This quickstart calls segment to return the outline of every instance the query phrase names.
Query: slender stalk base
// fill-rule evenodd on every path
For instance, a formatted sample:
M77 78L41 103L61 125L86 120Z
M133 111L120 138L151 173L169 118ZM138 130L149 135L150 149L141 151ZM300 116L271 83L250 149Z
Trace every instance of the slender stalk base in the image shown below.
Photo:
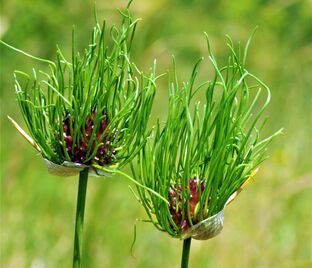
M81 266L82 251L83 225L84 219L85 201L87 188L88 176L88 168L87 168L83 170L82 170L79 175L79 181L77 198L76 217L75 226L74 243L73 264L73 268L80 268Z
M181 268L188 268L189 258L190 249L191 245L191 238L191 237L184 240L183 241L183 249L181 263Z

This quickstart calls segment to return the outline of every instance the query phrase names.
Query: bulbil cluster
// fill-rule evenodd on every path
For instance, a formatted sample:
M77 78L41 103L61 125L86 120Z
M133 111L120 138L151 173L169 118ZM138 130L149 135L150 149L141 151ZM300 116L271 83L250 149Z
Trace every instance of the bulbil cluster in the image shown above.
M75 124L75 118L68 113L63 122L63 130L64 140L66 147L67 152L72 162L89 165L95 162L101 165L110 164L113 162L116 152L113 146L113 140L115 135L112 135L107 129L109 122L108 116L104 113L101 120L99 126L95 125L96 116L96 112L94 111L86 117L85 124L81 126L81 131L83 134L81 140L75 143L73 141L73 136Z
M199 204L201 192L203 192L205 188L205 183L202 179L200 180L196 177L195 177L189 181L189 198L182 198L182 187L180 183L176 188L170 187L169 194L169 208L171 216L175 224L180 228L182 232L184 232L191 227L191 223L188 214L188 208L190 213L190 217L192 221L192 224L197 224L200 220L200 215L197 210ZM188 193L187 189L185 189L185 193ZM184 201L183 206L181 205Z

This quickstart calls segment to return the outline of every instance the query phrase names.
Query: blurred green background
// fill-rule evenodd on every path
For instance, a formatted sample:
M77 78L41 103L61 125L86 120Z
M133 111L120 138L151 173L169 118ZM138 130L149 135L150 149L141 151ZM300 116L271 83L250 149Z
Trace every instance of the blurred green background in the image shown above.
M207 56L204 30L209 34L214 52L221 62L226 56L225 34L229 34L234 40L244 43L255 26L260 25L250 50L248 62L249 70L263 79L272 89L272 101L267 113L270 119L267 129L268 133L284 127L285 135L275 139L269 150L270 159L263 164L255 180L226 211L224 231L217 237L207 241L193 241L190 260L191 267L243 268L258 267L312 267L312 76L312 1L280 0L229 1L195 0L135 0L131 9L135 17L141 17L133 49L133 60L146 71L156 57L158 62L158 73L165 72L170 66L172 53L176 56L180 80L187 80L194 64L200 56ZM0 87L1 101L1 247L0 266L8 268L23 267L41 268L56 267L71 267L77 184L77 178L60 178L48 174L41 158L21 137L8 122L6 115L10 115L24 126L15 100L12 74L15 69L31 72L32 67L47 69L43 65L0 45L1 73ZM152 225L136 221L136 219L145 219L145 213L131 193L124 178L114 177L107 179L90 178L89 183L85 219L84 245L85 249L84 267L179 267L182 242L156 230ZM55 44L59 44L69 59L71 42L71 30L74 23L80 50L89 44L93 23L93 1L47 0L1 0L0 31L1 39L32 54L43 58L54 59ZM97 6L99 18L108 20L108 24L119 23L116 9L125 7L126 1L98 1ZM153 119L165 117L167 91L166 79L159 81ZM135 222L137 226L137 239L134 249L134 258L130 252Z

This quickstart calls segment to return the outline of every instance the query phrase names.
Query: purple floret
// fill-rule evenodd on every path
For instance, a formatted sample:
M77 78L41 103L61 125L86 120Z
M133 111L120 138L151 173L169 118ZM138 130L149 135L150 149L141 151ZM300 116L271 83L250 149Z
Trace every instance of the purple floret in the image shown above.
M82 138L78 144L74 144L73 148L73 140L72 133L74 132L75 120L69 113L63 121L63 132L66 149L72 162L84 164L90 164L94 162L101 165L110 164L113 162L114 157L115 153L114 149L112 145L112 141L113 135L109 131L103 135L104 132L107 128L109 121L107 115L104 115L96 134L96 140L91 140L92 135L96 116L96 112L92 112L92 114L87 117L84 127L80 130L84 133L83 134ZM89 145L91 148L91 155L96 149L97 151L95 155L92 159L87 159L87 154ZM96 146L100 143L104 143L99 147ZM71 130L71 125L73 129ZM90 145L90 141L92 144Z
M182 201L182 186L178 184L177 188L170 187L169 194L169 208L171 216L176 225L183 231L186 231L191 225L188 216L188 210L186 200ZM193 224L199 223L199 214L195 217L195 209L200 200L200 193L199 184L201 189L201 193L205 188L205 183L201 179L198 186L198 179L199 178L195 177L189 181L189 187L190 194L189 199L189 207L190 215ZM184 202L184 218L182 222L183 215L182 210L182 202Z

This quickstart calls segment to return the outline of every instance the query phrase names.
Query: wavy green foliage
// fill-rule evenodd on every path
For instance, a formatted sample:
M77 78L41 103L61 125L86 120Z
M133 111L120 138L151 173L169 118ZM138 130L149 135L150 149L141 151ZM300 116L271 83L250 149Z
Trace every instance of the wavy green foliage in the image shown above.
M197 85L196 80L201 60L197 62L187 83L180 84L177 77L175 61L173 79L170 80L169 89L170 96L168 117L164 125L158 123L153 140L146 144L138 158L139 172L133 172L137 180L169 200L169 193L171 189L181 189L181 202L176 202L175 209L182 211L182 218L179 226L173 221L168 205L157 197L141 188L137 188L139 201L144 207L151 221L159 229L167 232L174 237L180 237L182 223L186 219L193 224L215 214L223 209L229 197L242 186L242 185L265 158L266 147L273 137L280 133L279 131L268 137L262 139L260 133L266 120L262 119L264 112L270 101L270 89L258 78L245 68L246 57L250 39L242 52L240 48L235 50L231 38L226 39L229 50L228 63L220 67L211 51L207 36L210 63L214 67L215 74L213 78ZM193 218L191 214L190 201L191 197L190 188L190 180L195 177L199 178L197 182L199 186L201 180L205 185L204 189L198 186L199 198ZM205 91L205 102L203 106L194 99L199 91Z

